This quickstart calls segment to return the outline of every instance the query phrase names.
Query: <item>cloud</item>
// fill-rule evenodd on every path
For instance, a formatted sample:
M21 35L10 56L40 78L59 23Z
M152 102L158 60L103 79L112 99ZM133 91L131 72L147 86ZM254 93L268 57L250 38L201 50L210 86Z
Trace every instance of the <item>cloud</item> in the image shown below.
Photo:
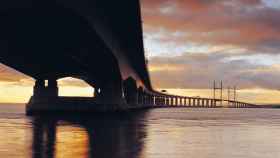
M276 89L280 87L280 82L276 79L280 77L280 64L270 65L255 64L248 61L244 59L230 59L236 54L217 52L215 53L185 53L179 56L167 57L159 57L159 56L150 58L149 66L152 71L150 72L153 84L155 88L174 88L197 89L204 89L211 88L212 84L214 80L218 81L223 80L226 86L233 86L237 85L241 89L251 89L255 88L272 89Z
M197 88L202 89L211 87L213 80L224 80L228 86L238 85L239 88L246 89L258 88L271 89L279 89L280 84L277 80L280 76L279 62L275 62L275 58L280 55L280 7L273 6L274 2L270 0L142 0L145 45L150 55L150 62L151 77L155 88ZM265 58L260 58L265 54ZM184 53L186 52L195 52L193 53Z
M145 36L148 37L153 35L161 30L165 30L161 36L158 36L157 40L165 44L171 41L175 42L179 45L183 45L187 43L198 43L208 45L232 45L234 46L248 49L252 53L262 53L275 54L279 53L280 33L280 21L278 20L280 15L280 10L266 6L266 1L256 0L229 0L225 1L219 0L142 0L143 9L143 13ZM181 37L175 37L173 33L180 32Z

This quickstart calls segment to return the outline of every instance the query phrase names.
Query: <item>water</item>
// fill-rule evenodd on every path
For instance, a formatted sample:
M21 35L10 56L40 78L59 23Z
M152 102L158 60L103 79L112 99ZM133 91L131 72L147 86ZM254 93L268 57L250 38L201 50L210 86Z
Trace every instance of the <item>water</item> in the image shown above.
M273 158L280 157L280 110L276 109L184 109L180 108L176 109L158 109L130 114L122 114L118 116L81 116L77 115L73 116L53 117L48 116L40 117L26 117L24 113L24 106L20 105L0 105L0 158L88 158L90 157L99 158L187 158Z

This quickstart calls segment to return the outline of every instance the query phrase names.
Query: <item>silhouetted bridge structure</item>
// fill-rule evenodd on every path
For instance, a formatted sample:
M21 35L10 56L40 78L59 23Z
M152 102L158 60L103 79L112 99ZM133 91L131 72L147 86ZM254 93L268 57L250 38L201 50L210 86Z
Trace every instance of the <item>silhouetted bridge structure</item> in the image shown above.
M0 2L0 62L36 79L34 89L34 93L27 107L27 112L30 112L59 109L64 110L72 109L68 105L72 104L76 105L72 110L84 110L89 111L97 109L109 110L128 109L137 109L143 107L172 106L180 106L215 107L218 100L175 96L164 94L156 91L152 88L144 54L143 35L140 4L139 0L120 1L102 0L11 0ZM62 98L58 97L58 91L57 80L66 77L75 77L83 80L95 88L94 98ZM249 104L238 102L232 104L236 107L248 107Z

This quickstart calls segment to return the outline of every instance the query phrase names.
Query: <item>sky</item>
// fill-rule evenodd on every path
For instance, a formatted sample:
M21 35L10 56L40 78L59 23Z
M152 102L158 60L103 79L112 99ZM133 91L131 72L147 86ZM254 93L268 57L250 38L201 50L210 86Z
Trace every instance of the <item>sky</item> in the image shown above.
M278 79L280 75L280 1L278 0L141 0L142 13L144 33L144 42L146 55L149 60L149 69L153 87L158 90L165 89L170 93L191 96L212 97L212 85L214 80L218 81L223 80L225 88L229 87L238 86L238 100L262 104L262 103L271 104L280 103L280 83ZM31 78L13 70L3 65L0 65L0 102L27 102L32 93L32 87L34 82ZM83 82L72 78L67 78L59 82L61 95L92 95L92 89Z
M203 96L212 96L211 88L214 80L218 81L223 80L225 88L228 87L238 86L239 100L261 103L280 103L279 91L280 87L280 83L278 79L280 76L280 54L279 50L280 46L280 0L142 0L143 21L146 53L149 59L149 65L152 82L156 88L167 89L171 93L187 94Z

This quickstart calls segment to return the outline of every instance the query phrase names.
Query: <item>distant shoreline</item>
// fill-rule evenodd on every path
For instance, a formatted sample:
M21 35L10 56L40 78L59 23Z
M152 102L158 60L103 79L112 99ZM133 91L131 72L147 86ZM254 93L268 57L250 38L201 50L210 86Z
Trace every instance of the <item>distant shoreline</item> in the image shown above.
M2 105L26 105L28 103L0 103L0 107Z

